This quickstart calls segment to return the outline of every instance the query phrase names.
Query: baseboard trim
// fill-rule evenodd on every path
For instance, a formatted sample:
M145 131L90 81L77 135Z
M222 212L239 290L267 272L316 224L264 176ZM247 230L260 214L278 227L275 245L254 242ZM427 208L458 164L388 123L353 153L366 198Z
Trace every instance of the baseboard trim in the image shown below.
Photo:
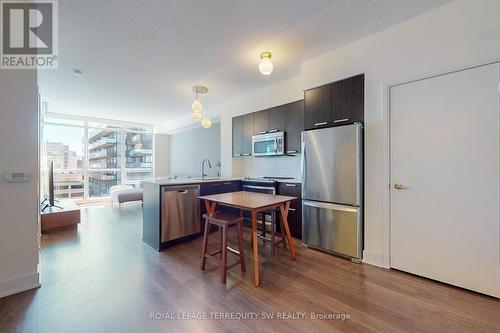
M31 275L22 277L16 279L3 282L0 283L0 298L8 296L28 290L40 287L39 273Z
M362 262L368 264L384 268L390 268L389 262L385 257L384 255L372 253L365 250L363 252L363 258Z

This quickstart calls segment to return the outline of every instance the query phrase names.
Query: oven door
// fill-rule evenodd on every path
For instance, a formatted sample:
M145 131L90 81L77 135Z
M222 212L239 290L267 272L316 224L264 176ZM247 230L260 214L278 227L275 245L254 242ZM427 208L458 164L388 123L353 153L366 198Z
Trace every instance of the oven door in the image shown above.
M243 183L242 186L243 191L254 192L266 194L271 194L276 195L276 185L274 182L272 185L262 184L258 183L254 184ZM268 230L270 230L272 224L276 223L277 214L277 210L272 210L261 212L257 214L257 224L260 229L262 224L263 216L266 223L269 227ZM251 212L246 210L243 212L246 223L246 225L251 227Z

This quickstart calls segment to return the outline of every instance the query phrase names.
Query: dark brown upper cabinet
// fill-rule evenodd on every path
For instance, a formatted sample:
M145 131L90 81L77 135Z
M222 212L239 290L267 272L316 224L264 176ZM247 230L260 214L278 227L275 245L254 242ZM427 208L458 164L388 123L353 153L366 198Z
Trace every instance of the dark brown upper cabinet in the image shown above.
M269 110L269 127L268 132L274 132L283 131L285 130L286 116L287 105L282 105L280 106L274 107L270 109Z
M252 112L251 114L247 114L243 116L243 131L242 156L248 156L252 155L252 137L254 133L254 115Z
M297 154L301 152L301 133L304 129L304 101L300 100L286 105L285 129L286 133L286 153L290 155Z
M299 154L301 151L301 132L305 129L304 122L304 100L294 102L283 105L241 116L232 118L233 128L233 156L248 156L252 154L252 136L260 134L271 133L279 131L286 131L286 137L285 141L286 147L286 154L290 155Z
M305 98L305 128L310 129L348 124L364 121L364 73L353 77L342 80L316 88L306 90L304 94Z
M243 152L243 116L240 116L232 118L232 125L233 133L232 131L233 151L233 156L241 156Z
M333 125L351 124L355 122L364 122L364 73L350 78L332 83L332 115Z
M262 110L264 111L255 112L254 115L254 133L255 135L268 133L269 129L270 114L269 110Z
M307 90L304 93L305 129L311 129L332 126L332 98L331 94L332 90L330 85L323 86Z
M254 113L254 133L255 135L275 132L280 131L284 131L285 127L285 117L286 105L282 105L275 107L260 111Z
M232 134L233 148L233 156L250 156L252 153L252 137L254 130L254 114L249 114L245 115L232 118L233 130Z

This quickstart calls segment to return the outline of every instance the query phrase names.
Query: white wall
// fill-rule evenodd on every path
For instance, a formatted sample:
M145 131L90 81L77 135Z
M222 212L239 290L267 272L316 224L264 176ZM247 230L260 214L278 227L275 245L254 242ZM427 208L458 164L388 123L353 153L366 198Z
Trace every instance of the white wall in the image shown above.
M170 136L165 134L155 134L155 141L154 145L155 153L155 161L154 163L155 177L166 177L170 175Z
M385 138L387 128L384 110L385 84L392 81L401 81L410 77L420 76L480 63L500 58L500 18L500 0L459 0L421 15L371 36L307 61L301 64L301 74L294 78L264 89L241 96L216 107L221 111L221 152L223 175L228 176L232 174L231 144L227 144L231 139L231 117L303 98L302 90L365 72L365 248L364 257L366 262L381 266L388 267L388 250L387 217L384 198L388 198L388 168Z
M38 171L38 125L37 100L37 75L35 70L10 70L0 69L0 112L1 116L0 127L0 204L0 297L35 287L39 285L38 266L38 216L39 206L37 193ZM20 170L31 172L33 178L30 182L16 183L5 182L3 176L10 169Z
M193 129L171 135L170 145L171 153L171 159L170 163L172 176L178 176L201 177L201 163L206 157L212 162L212 167L210 170L207 163L205 171L210 176L216 176L221 169L215 165L220 160L221 144L220 123L212 125L209 129L199 128Z

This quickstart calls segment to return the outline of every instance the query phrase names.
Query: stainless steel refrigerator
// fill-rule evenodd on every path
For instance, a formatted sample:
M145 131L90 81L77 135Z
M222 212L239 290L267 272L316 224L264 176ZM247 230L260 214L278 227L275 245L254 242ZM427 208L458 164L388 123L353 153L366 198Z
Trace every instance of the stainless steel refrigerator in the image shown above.
M303 148L302 163L303 180L302 185L302 242L308 246L341 255L350 258L354 261L358 261L362 259L363 240L363 128L361 123L356 124L302 132L302 144Z

